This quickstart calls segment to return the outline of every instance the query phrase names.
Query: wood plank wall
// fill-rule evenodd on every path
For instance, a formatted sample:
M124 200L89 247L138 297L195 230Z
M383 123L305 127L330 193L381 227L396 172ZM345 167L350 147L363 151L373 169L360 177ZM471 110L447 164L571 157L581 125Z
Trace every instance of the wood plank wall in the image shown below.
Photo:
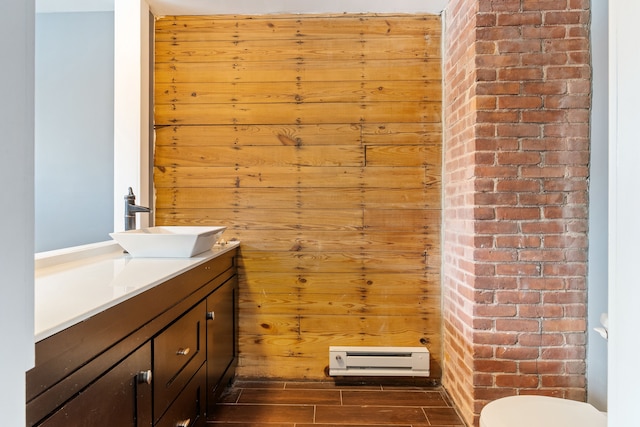
M441 21L437 15L338 15L334 16L272 15L266 16L219 16L165 17L156 21L155 110L156 142L155 152L156 220L157 225L227 225L225 239L241 239L240 280L240 376L297 379L325 378L330 345L428 346L432 355L432 378L441 378L440 241L441 207Z

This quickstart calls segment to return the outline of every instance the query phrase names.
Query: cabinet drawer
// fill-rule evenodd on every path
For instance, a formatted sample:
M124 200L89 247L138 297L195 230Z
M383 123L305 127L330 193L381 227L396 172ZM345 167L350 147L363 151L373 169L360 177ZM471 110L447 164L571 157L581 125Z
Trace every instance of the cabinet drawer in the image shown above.
M205 344L206 334L206 305L204 300L189 311L156 337L153 341L154 401L154 419L158 420L167 408L203 364L206 358L206 348Z
M205 425L205 416L204 412L205 404L205 389L206 387L205 366L202 366L191 380L186 387L165 413L155 427L199 427Z

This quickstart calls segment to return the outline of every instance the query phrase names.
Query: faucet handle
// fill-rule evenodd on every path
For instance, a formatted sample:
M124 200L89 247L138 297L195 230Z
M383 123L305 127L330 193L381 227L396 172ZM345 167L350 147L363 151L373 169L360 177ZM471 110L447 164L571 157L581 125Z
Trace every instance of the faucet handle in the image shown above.
M135 204L135 196L133 192L132 187L129 187L128 190L128 194L124 196L125 202L128 204Z

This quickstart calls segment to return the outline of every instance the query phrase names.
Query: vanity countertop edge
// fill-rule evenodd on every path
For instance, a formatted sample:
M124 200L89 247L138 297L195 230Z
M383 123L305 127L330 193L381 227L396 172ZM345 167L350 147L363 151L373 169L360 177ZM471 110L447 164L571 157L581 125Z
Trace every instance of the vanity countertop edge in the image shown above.
M122 248L113 241L84 246L79 250L65 250L35 255L35 342L41 341L59 332L146 291L183 273L237 248L241 242L234 241L223 244L217 244L207 251L189 258L135 258L123 252Z

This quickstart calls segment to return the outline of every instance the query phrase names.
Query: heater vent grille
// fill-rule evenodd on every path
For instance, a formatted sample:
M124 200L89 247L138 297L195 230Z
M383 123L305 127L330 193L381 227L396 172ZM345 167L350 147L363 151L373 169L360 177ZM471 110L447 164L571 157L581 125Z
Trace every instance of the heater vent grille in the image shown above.
M329 350L330 364L330 376L429 376L429 351L424 347L370 347L348 346L331 346Z

